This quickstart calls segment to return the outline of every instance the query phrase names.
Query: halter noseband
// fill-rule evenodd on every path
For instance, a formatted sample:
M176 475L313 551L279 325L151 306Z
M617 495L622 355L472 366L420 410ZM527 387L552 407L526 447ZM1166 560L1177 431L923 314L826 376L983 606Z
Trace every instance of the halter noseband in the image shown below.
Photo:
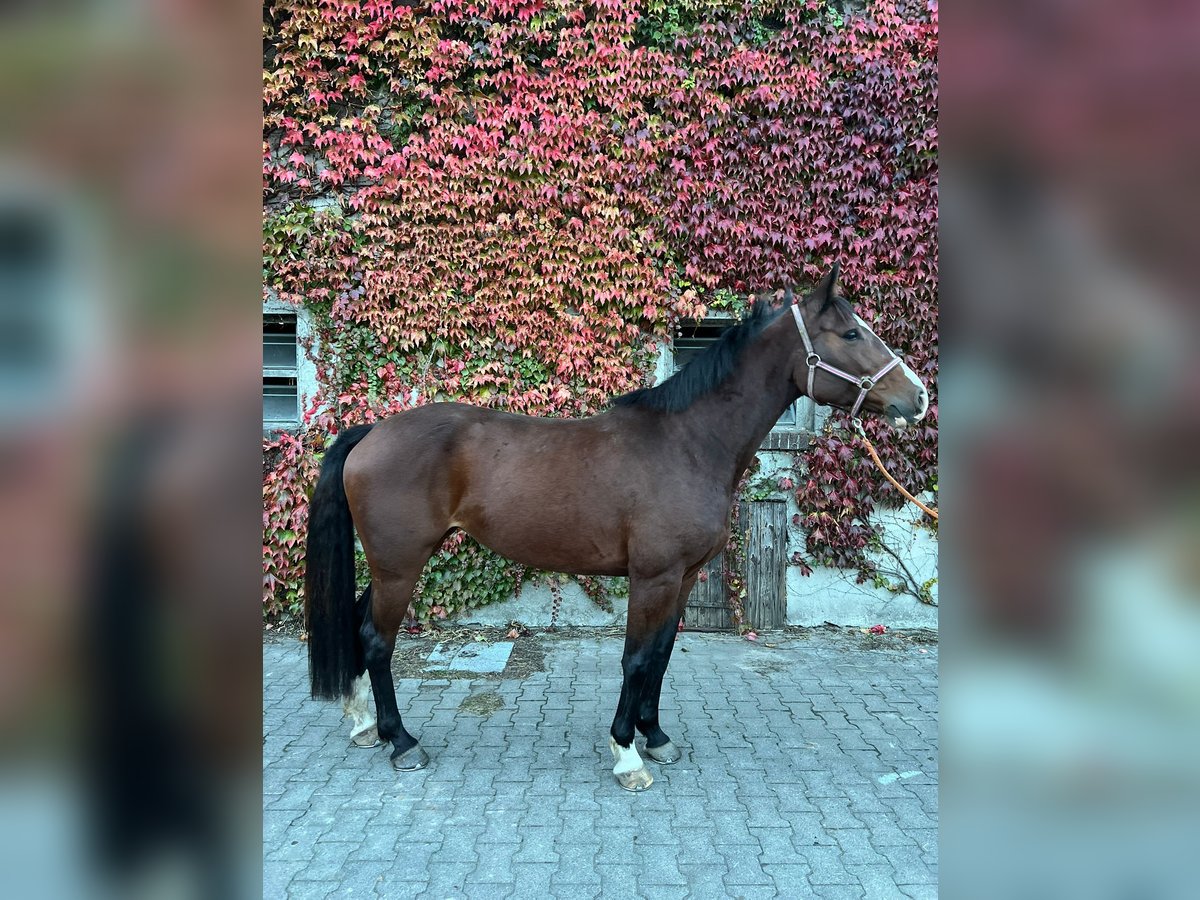
M857 398L850 412L851 418L857 418L859 410L867 395L884 375L901 362L900 358L884 345L893 358L872 376L855 376L825 362L815 351L806 329L798 304L793 303L790 308L795 320L807 354L806 361L808 368L807 395L815 401L813 391L815 371L819 368L835 376L858 386L860 390Z

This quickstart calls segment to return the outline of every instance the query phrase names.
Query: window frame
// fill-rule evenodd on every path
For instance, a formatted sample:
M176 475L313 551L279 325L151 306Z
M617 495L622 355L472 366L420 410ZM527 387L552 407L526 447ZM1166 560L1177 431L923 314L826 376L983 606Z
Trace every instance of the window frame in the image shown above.
M777 421L760 446L761 450L796 450L804 448L817 433L825 417L810 398L802 395L791 407L794 417L794 422L782 425ZM701 352L717 340L724 330L736 323L737 319L731 314L721 311L711 311L700 320L682 319L677 322L672 332L669 347L664 347L657 371L659 384L683 367L678 362L678 345L681 340L695 341L696 337L684 335L688 328L695 329L707 326L719 329L715 333L705 337L703 346L696 348L696 352Z
M301 427L307 403L315 392L315 366L304 348L311 336L308 319L303 309L275 300L269 300L263 303L263 347L264 355L262 368L263 390L263 417L262 424L264 437L281 432L294 432ZM295 322L295 364L291 366L268 366L266 348L268 335L267 330L268 321L274 317L289 318ZM269 379L275 380L281 378L291 379L294 383L296 403L293 415L288 418L267 418L266 398Z

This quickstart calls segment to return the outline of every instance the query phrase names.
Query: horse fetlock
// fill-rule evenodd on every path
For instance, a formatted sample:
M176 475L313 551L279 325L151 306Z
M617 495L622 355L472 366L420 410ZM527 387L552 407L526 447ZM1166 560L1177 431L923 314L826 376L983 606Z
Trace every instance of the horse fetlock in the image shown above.
M669 741L668 737L662 730L658 722L657 713L651 718L639 719L636 723L636 729L645 736L648 744L660 745Z
M343 699L344 713L352 718L351 737L353 746L369 748L378 746L380 742L376 718L371 709L370 702L371 688L368 675L364 674L357 678L353 684L351 693Z
M617 740L610 736L609 746L615 761L613 773L619 777L624 774L628 774L640 770L644 770L644 764L632 741L626 746L619 744Z
M626 790L637 792L645 790L651 786L653 779L640 757L632 742L627 746L620 745L614 738L610 737L610 748L615 760L613 772L619 786Z

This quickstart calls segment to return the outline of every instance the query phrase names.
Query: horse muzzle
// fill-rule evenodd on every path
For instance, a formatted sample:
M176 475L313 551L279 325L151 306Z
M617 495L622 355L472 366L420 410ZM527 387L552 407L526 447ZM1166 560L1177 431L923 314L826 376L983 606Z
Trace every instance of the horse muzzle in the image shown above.
M887 405L884 411L885 416L891 425L902 428L921 421L929 410L928 393L925 388L921 387L913 404L899 404L894 402Z

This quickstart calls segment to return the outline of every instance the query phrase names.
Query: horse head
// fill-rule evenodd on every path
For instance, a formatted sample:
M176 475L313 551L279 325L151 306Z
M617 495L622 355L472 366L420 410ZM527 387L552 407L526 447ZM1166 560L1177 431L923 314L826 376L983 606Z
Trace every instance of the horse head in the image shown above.
M838 267L836 263L812 292L794 303L790 287L785 294L799 335L791 374L798 388L817 403L847 410L856 418L862 410L882 416L898 427L919 421L928 410L928 391L914 372L878 337L861 317L856 315L848 301L837 293Z

